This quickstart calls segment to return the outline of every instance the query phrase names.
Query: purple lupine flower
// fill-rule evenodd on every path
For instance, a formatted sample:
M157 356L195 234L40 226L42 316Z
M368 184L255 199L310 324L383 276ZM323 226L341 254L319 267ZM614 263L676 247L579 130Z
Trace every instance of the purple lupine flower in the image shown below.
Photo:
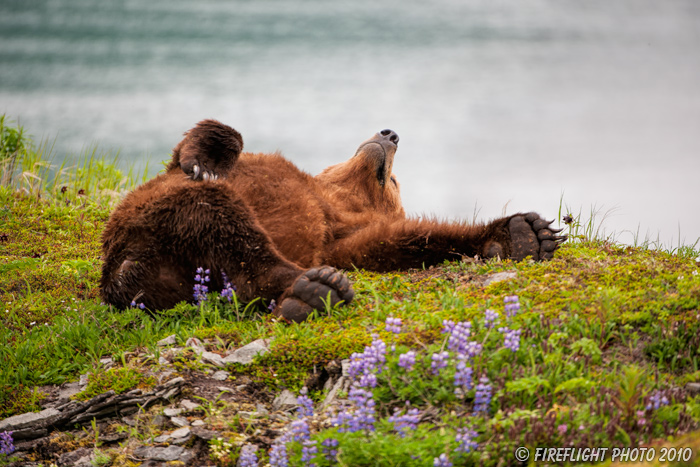
M464 357L460 356L456 366L456 369L454 379L455 392L458 392L458 389L465 390L470 390L472 386L473 372L472 368L467 365Z
M469 344L469 339L471 332L471 322L460 322L453 326L447 344L448 349L458 354L466 354Z
M392 416L388 417L388 421L394 424L394 430L403 438L408 433L406 432L415 430L420 420L420 412L417 408L409 409L405 414L397 408Z
M659 406L665 405L663 406L670 404L666 396L663 396L662 392L656 391L649 397L649 402L646 407L646 411L652 409L657 410L661 407Z
M0 454L8 455L15 451L15 447L13 443L12 431L5 431L0 434Z
M431 366L433 374L438 375L441 369L447 367L447 360L449 356L448 352L443 351L439 353L434 353L431 357L432 362Z
M236 290L236 287L232 285L227 275L222 271L222 277L224 284L224 286L220 294L222 298L226 298L229 302L233 302L233 296Z
M193 294L195 301L198 305L205 301L206 301L206 295L208 292L208 286L204 285L205 283L210 281L209 276L210 270L208 269L204 270L200 267L196 269L197 274L195 276L195 284L193 288Z
M468 453L472 451L477 449L478 445L474 440L477 435L477 433L473 430L465 428L461 428L456 436L456 440L459 445L455 448L455 452Z
M337 439L331 438L327 438L321 442L322 449L322 453L326 460L331 464L335 464L338 452L337 449L339 442Z
M497 322L499 315L496 311L489 309L487 309L485 313L484 321L484 325L486 328L490 328Z
M385 322L386 328L386 330L395 334L397 334L401 333L402 327L402 320L399 318L388 317Z
M365 347L364 353L353 353L350 358L351 362L348 372L351 379L358 379L365 374L374 373L379 374L383 370L383 366L386 361L386 344L375 336L375 338L370 346Z
M273 313L277 305L275 300L273 298L270 302L270 303L267 308L269 312Z
M471 341L467 343L464 355L469 358L472 358L481 353L483 346L483 345L475 341Z
M557 428L560 434L561 435L563 436L567 431L568 430L568 426L565 424L560 424Z
M373 373L364 373L361 377L356 383L359 387L370 388L375 388L378 383L376 375Z
M317 453L318 449L315 441L307 440L302 443L302 455L301 460L303 464L308 467L314 467L317 465L311 462L315 457Z
M519 298L516 294L511 296L507 296L504 298L505 308L506 317L510 318L514 316L518 313L520 309Z
M452 463L447 455L443 453L439 457L435 458L434 459L433 466L436 467L452 467Z
M289 425L289 429L288 433L291 440L303 442L304 441L310 439L310 432L308 424L306 419L302 418L292 421Z
M400 355L398 365L410 372L415 364L416 354L414 351L409 351Z
M272 447L270 451L269 456L270 467L288 467L288 456L286 442L281 442L277 441Z
M497 330L504 334L504 346L514 352L518 350L520 346L520 342L521 330L512 330L506 327L502 327Z
M454 322L450 320L443 320L442 325L443 323L443 327L441 331L442 334L452 333L453 330L455 326Z
M374 431L375 415L375 403L372 392L354 383L350 388L348 400L352 403L353 407L340 412L332 421L333 424L339 427L337 431L353 433L361 430Z
M133 299L132 302L130 304L131 307L134 308L138 305L136 303Z
M258 467L258 459L256 454L258 447L252 444L246 444L241 448L240 455L238 461L238 467Z
M492 393L492 388L487 377L480 377L480 382L476 387L476 391L474 403L474 413L475 415L481 412L488 412L488 407L491 401Z
M146 304L140 303L139 302L138 307L139 309L144 310L146 308L145 305Z
M297 398L299 405L297 409L298 417L300 418L313 416L313 402L307 395L307 390L304 386L300 392L300 394Z

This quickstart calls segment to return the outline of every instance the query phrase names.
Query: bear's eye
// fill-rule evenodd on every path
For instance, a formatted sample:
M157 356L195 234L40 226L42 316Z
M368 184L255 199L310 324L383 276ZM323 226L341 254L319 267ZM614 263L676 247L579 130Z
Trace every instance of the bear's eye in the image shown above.
M390 179L395 186L397 186L397 183L395 177L392 175L390 178Z

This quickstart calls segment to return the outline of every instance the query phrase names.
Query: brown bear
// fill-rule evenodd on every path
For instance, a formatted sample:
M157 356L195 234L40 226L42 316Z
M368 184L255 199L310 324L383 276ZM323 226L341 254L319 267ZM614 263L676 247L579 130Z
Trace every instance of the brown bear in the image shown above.
M135 301L152 310L167 309L184 300L192 301L195 271L200 267L210 269L211 290L222 290L224 273L235 286L241 302L260 297L267 301L277 300L276 315L300 323L315 309L322 309L330 293L331 304L349 303L355 295L348 279L336 269L358 268L379 272L428 266L465 256L549 259L565 237L534 213L512 215L483 225L407 218L400 199L399 185L391 170L400 137L392 130L383 130L361 144L353 157L312 177L278 154L242 153L243 142L240 133L217 121L207 119L185 134L185 138L175 147L167 171L129 193L112 214L103 233L103 267L100 287L103 300L121 309Z

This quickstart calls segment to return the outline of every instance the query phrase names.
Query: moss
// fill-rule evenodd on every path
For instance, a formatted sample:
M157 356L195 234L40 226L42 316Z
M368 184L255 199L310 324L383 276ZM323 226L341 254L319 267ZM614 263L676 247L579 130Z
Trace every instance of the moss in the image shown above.
M155 378L146 376L136 369L128 367L122 367L93 373L89 375L87 387L83 390L72 397L78 400L85 401L112 389L116 394L120 394L132 389L137 388L147 391L156 385Z

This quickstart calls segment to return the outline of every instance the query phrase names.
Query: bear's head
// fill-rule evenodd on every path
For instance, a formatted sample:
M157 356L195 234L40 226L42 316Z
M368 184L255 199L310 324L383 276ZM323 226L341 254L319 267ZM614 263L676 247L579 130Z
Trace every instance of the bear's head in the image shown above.
M351 201L359 199L362 204L375 210L388 214L404 215L404 211L401 201L399 184L392 172L394 158L399 140L398 136L393 130L385 129L376 134L361 144L352 158L345 162L329 167L316 176L317 180L332 185L340 195Z
M192 129L185 133L185 137L173 150L172 159L167 168L168 172L179 169L194 180L201 179L205 180L225 177L234 165L243 148L243 141L241 135L234 129L215 120L208 119L200 122Z

